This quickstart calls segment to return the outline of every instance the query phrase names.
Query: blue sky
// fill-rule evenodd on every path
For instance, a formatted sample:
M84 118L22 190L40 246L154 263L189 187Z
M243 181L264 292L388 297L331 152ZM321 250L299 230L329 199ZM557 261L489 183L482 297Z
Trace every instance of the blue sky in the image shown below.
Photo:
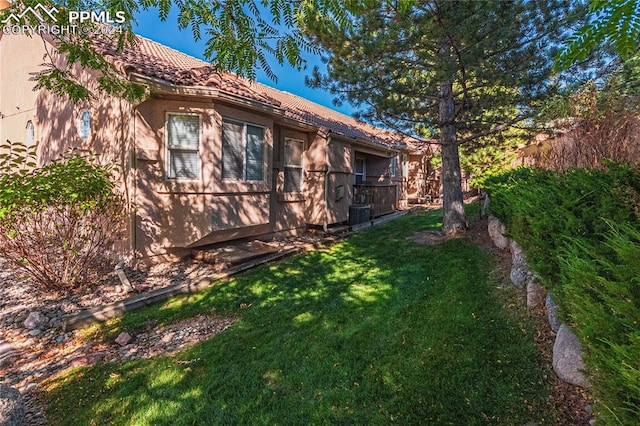
M176 20L177 12L174 8L165 22L161 21L156 10L145 11L137 16L137 24L134 28L135 33L193 56L204 60L205 40L195 41L190 29L178 30ZM288 66L279 66L274 58L270 64L278 78L277 83L269 79L260 69L257 74L257 80L262 83L300 96L351 116L354 108L345 102L340 108L332 104L333 95L323 90L309 88L304 84L305 75L310 75L314 66L319 66L321 70L326 68L318 56L311 54L305 54L304 57L307 61L307 70L298 71Z

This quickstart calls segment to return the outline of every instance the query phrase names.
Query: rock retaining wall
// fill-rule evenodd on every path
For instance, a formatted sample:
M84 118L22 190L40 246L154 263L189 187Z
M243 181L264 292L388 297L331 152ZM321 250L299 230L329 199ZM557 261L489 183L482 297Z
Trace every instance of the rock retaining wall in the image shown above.
M526 298L527 306L531 308L545 307L549 324L556 334L556 338L553 348L553 367L556 374L560 379L568 383L585 388L589 386L584 370L583 354L581 345L577 337L566 324L561 324L558 319L557 307L552 298L541 284L535 273L529 268L523 249L516 241L507 237L506 228L496 217L489 216L488 223L488 234L498 249L509 249L512 257L510 276L511 283L520 288L526 288Z

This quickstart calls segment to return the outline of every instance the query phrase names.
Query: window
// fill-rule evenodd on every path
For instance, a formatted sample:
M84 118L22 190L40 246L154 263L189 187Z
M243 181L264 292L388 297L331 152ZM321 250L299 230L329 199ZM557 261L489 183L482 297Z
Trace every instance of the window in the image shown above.
M366 171L365 160L362 158L356 158L355 161L355 184L362 184L366 179Z
M407 177L409 174L409 156L405 154L402 154L401 158L402 164L402 176L403 176Z
M26 145L29 146L34 146L35 144L35 127L32 121L30 120L29 120L26 125Z
M304 146L304 142L299 140L285 138L284 161L284 192L302 192L303 174L303 169L302 162Z
M398 157L397 155L390 158L390 176L392 177L396 177L397 175L397 163Z
M199 179L200 175L200 158L199 154L200 136L200 116L192 114L167 114L167 177L170 179L193 180Z
M85 109L81 111L78 117L77 122L77 128L78 134L81 139L85 140L89 138L91 134L91 116L89 111Z
M246 123L223 120L222 157L222 180L249 182L258 182L264 180L264 156L265 128Z

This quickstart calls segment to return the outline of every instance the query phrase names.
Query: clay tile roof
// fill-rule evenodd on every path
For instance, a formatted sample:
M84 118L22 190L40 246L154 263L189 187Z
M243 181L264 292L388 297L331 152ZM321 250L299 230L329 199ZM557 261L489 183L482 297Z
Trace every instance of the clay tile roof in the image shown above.
M322 128L342 136L380 143L394 149L407 148L414 152L427 152L430 142L418 139L371 125L293 94L242 78L228 72L217 71L208 63L161 44L137 35L135 46L124 48L122 52L118 52L113 42L106 39L93 40L96 48L103 55L121 72L125 74L134 72L148 77L155 78L177 85L203 87L212 87L231 94L283 108L286 117Z
M217 71L208 63L161 44L140 36L136 36L135 47L125 47L120 53L113 42L105 39L94 41L97 51L103 55L120 71L126 74L133 72L149 77L160 79L172 84L188 86L213 87L228 93L278 106L274 99L269 98L251 89L245 80L231 73Z
M383 144L391 148L400 149L405 147L413 151L425 151L429 147L429 142L374 126L356 119L293 94L256 82L249 83L253 89L279 101L285 111L285 115L292 119L304 122L320 127L324 127L339 135L349 138L357 138L372 141Z

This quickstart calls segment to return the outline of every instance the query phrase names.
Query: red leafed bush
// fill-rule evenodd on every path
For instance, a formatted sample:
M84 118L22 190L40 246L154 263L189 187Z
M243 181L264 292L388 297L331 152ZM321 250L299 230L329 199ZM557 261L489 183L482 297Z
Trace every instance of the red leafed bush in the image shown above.
M19 144L0 147L0 186L0 255L17 267L24 269L45 290L73 291L94 282L102 274L112 269L113 245L120 237L126 210L123 198L115 192L112 167L98 164L86 156L70 155L41 168L36 168L33 154Z

